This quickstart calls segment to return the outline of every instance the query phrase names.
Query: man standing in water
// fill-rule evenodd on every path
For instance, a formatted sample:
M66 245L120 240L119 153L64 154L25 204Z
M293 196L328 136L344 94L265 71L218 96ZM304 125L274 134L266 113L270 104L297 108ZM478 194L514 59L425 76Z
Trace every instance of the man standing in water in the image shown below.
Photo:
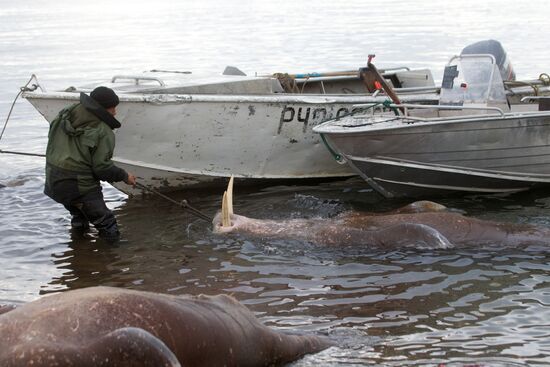
M119 121L115 119L116 107L119 103L119 98L112 89L101 86L93 90L89 96L83 93L80 94L80 102L63 109L52 122L49 130L46 157L46 179L44 193L63 206L72 214L71 225L74 230L84 231L88 229L90 221L99 232L99 236L110 242L118 242L120 235L115 215L105 206L100 181L115 182L123 181L130 185L135 185L135 177L112 163L112 157L115 145L115 136L113 130L121 126Z

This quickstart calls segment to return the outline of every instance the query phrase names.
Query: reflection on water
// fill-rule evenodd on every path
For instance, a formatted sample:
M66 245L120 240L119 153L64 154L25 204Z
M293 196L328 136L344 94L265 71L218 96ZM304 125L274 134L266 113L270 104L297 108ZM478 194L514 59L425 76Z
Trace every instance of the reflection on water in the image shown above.
M22 303L53 292L97 285L106 285L176 294L231 293L255 312L266 324L284 329L328 334L339 346L301 360L295 365L435 365L440 362L450 366L479 363L494 366L550 364L550 308L549 249L541 247L502 248L498 245L445 250L326 248L291 240L264 241L242 237L225 237L212 234L209 226L170 204L152 197L129 198L109 186L104 187L109 206L115 210L126 242L111 247L98 241L94 233L85 237L70 234L68 213L42 194L44 162L39 158L0 155L0 202L0 303ZM521 2L502 0L447 2L389 0L376 6L357 0L343 3L325 0L312 3L300 0L272 2L164 1L154 8L149 1L120 0L114 3L102 0L93 3L36 0L30 4L0 0L0 84L0 122L4 121L15 94L34 71L49 90L154 68L217 72L230 63L247 72L302 72L354 69L364 64L368 53L377 53L378 66L431 67L438 79L446 61L468 44L482 39L500 39L520 78L535 77L549 69L546 39L548 0ZM246 190L236 187L235 209L238 214L261 218L331 217L345 210L384 211L396 208L407 202L382 200L362 183L352 181L306 186L282 186ZM550 191L542 191L508 196L473 196L438 199L443 204L479 218L549 226ZM44 152L47 124L23 99L17 103L0 148L39 153ZM221 192L183 193L195 206L213 216L220 204Z
M19 211L27 213L27 227L39 227L40 240L23 248L22 243L31 234L20 230L6 241L10 246L2 248L2 259L16 259L13 271L21 275L30 274L26 267L31 265L42 294L96 285L105 285L178 294L206 294L229 293L251 308L266 324L284 329L327 334L341 346L300 361L296 365L385 363L390 365L419 364L452 361L463 363L482 361L491 365L546 362L550 343L549 249L542 247L501 248L498 244L449 250L418 250L407 248L388 251L368 248L326 248L291 240L264 241L238 236L226 237L213 234L209 225L191 216L180 208L152 197L137 197L124 201L112 187L106 190L111 206L115 208L126 240L117 247L101 243L94 234L70 237L68 216L53 205L41 202L42 212L36 207L27 208L29 195L37 190L41 182L31 180L18 187L19 195L28 201L19 204ZM236 192L235 211L254 217L291 217L332 216L343 210L369 207L378 212L400 206L399 202L384 201L358 182L348 181L301 187L280 187ZM548 210L549 193L539 192L505 197L486 197L446 198L445 204L488 218L550 224L544 213ZM214 214L220 204L219 194L204 193L193 198L193 205L210 214ZM51 247L40 246L49 230L57 234L56 245ZM5 292L13 297L24 299L25 295L14 289ZM35 273L39 268L50 269L50 274ZM30 210L34 219L28 220Z

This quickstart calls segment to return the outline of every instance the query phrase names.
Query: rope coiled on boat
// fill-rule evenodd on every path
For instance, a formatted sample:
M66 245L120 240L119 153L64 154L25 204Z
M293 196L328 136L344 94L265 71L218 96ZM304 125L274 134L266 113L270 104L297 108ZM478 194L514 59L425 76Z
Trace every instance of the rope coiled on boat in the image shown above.
M510 88L524 86L530 87L533 89L534 95L534 96L538 96L540 91L539 89L539 85L534 84L534 83L522 81L504 81L505 86ZM550 84L550 75L546 73L541 73L538 78L538 79L542 84L542 86L549 86Z
M279 82L286 93L296 93L296 94L300 93L300 90L294 77L291 76L287 73L276 73L272 75L279 81Z

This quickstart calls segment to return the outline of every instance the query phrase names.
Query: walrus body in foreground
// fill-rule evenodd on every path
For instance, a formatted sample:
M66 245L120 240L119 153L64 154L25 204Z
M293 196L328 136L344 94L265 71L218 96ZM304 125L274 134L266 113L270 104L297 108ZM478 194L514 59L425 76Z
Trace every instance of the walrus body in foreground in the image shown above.
M413 246L421 248L450 248L456 245L465 245L495 243L503 245L538 244L550 244L550 230L526 224L517 224L489 221L466 217L458 213L450 212L442 205L428 201L418 201L392 212L380 214L376 213L345 212L333 218L322 218L279 220L267 220L255 219L229 213L229 219L224 227L221 212L213 220L214 233L239 233L264 238L284 238L302 240L322 245L333 246L359 245L388 248L402 246Z
M48 296L0 315L0 366L224 366L254 366L277 365L295 360L308 353L317 352L331 345L325 337L290 335L275 331L261 324L247 308L230 296L176 296L106 287L93 287Z

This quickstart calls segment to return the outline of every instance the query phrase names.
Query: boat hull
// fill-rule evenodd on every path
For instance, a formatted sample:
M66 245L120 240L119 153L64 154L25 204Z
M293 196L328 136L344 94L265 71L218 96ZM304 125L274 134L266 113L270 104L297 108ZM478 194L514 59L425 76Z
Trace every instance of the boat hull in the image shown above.
M352 168L358 173L376 190L387 198L408 196L412 197L441 195L453 192L471 192L492 193L515 192L550 184L550 115L527 113L523 116L517 114L503 118L488 118L466 119L435 123L402 124L391 128L372 128L351 133L325 133L329 143L339 151Z
M312 132L312 127L329 118L342 115L351 111L353 105L373 101L372 97L340 97L307 95L301 96L287 96L171 95L144 95L120 94L120 103L117 109L117 117L123 126L115 131L117 142L113 159L117 164L136 175L140 182L163 191L176 190L205 185L216 186L220 179L233 175L237 178L247 178L254 182L259 180L320 179L351 176L356 174L347 166L339 164L333 158L318 135ZM56 92L50 93L28 92L23 95L50 122L61 109L78 101L78 93ZM135 193L130 187L122 183L115 186L126 193ZM417 95L413 98L429 98Z

